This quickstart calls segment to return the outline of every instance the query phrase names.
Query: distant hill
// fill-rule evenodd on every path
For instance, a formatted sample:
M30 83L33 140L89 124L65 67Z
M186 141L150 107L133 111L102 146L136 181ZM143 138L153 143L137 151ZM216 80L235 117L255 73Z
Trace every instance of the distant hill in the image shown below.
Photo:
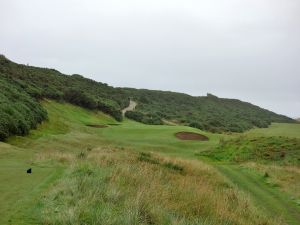
M195 97L185 94L172 92L127 88L115 88L103 83L88 79L80 75L65 75L54 69L42 68L18 64L9 60L1 54L0 59L0 141L13 134L23 135L27 134L30 129L36 127L36 125L47 118L47 113L39 103L39 100L46 98L69 102L93 110L100 110L111 115L117 120L122 121L122 114L121 110L129 104L129 99L135 100L138 104L134 112L127 112L126 116L137 121L149 124L163 124L163 121L191 126L197 128L214 132L221 132L226 131L241 132L254 127L266 127L272 122L295 122L294 120L285 116L277 114L254 105L239 100L219 98L211 94L200 97Z

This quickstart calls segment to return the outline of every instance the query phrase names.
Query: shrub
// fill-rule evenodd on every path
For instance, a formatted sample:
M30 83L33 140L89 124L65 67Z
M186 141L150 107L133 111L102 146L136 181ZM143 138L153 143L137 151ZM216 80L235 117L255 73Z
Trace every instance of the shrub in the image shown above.
M29 130L36 127L38 123L47 118L47 114L40 104L26 93L23 89L19 87L14 83L0 76L0 87L1 91L0 98L0 140L4 140L11 135L23 135L28 134Z
M225 99L209 94L204 97L195 97L184 94L165 91L154 91L142 89L124 88L117 88L111 87L106 84L94 81L77 74L70 76L65 75L53 69L41 68L17 64L10 61L3 56L0 56L0 89L1 87L0 100L1 103L8 103L13 109L14 121L9 120L14 131L9 131L9 135L14 134L24 134L28 131L28 127L33 128L46 117L46 113L40 105L37 100L43 98L48 98L62 101L62 100L90 109L97 109L109 114L119 121L123 119L121 109L127 106L129 98L138 100L138 106L134 112L127 112L126 117L143 123L156 125L163 124L163 119L173 120L185 125L189 125L200 129L215 132L231 131L232 132L242 132L253 127L266 127L272 122L296 122L289 118L263 109L248 103L233 99ZM6 131L4 131L6 125L2 124L2 137L6 136ZM20 103L19 107L16 103Z

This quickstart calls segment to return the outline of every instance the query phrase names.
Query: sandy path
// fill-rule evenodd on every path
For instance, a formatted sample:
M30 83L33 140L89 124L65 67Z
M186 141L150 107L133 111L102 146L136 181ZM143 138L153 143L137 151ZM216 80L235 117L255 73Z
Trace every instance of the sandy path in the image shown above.
M126 112L129 111L134 111L136 106L137 106L137 103L134 101L130 100L129 106L123 109L122 112L123 117L124 117Z

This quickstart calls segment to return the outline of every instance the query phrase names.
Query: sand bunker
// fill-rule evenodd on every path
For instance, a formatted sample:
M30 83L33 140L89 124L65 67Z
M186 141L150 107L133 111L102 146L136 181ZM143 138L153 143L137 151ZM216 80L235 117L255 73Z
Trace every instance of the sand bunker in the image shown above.
M95 128L106 128L109 126L105 125L100 125L92 124L88 124L90 125L85 125L87 126Z
M208 141L209 139L209 138L201 134L190 132L179 132L174 135L179 139L184 140L193 140L204 141Z

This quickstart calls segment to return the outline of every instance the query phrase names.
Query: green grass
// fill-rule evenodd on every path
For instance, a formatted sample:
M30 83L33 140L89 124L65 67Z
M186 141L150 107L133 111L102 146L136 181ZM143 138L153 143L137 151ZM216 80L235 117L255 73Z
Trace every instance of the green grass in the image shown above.
M295 201L294 201L286 194L278 190L278 188L269 185L266 181L266 177L259 174L255 170L234 165L222 164L216 164L216 166L222 174L226 175L231 182L236 185L242 190L250 194L250 195L257 205L266 213L270 216L280 216L289 224L299 224L300 208Z
M288 224L299 224L300 210L299 200L300 200L299 184L300 172L300 124L272 124L268 129L253 129L241 135L237 134L230 137L220 139L220 143L214 149L198 153L197 155L208 157L213 160L211 163L234 184L249 194L256 204L263 210L270 215L281 215Z
M32 152L17 148L0 142L0 178L1 182L0 189L0 207L1 211L0 224L5 224L9 221L9 224L27 224L27 222L32 220L31 211L34 208L40 192L42 192L50 183L61 175L63 169L59 166L55 166L50 164L34 164L31 160ZM26 171L28 168L32 168L33 172L32 174L27 174Z
M166 120L173 123L199 128L211 132L229 131L234 132L242 132L250 129L254 127L266 127L272 122L281 122L294 123L295 121L285 116L277 114L240 100L220 98L211 94L207 94L207 96L194 97L186 94L167 91L163 91L127 88L115 88L103 83L94 81L77 74L70 75L65 75L54 69L41 68L14 63L0 54L0 87L1 91L0 96L0 140L4 140L11 135L25 135L32 128L46 118L45 110L38 103L38 99L43 99L48 98L68 102L89 109L96 109L107 113L119 121L122 120L122 109L128 106L130 98L138 103L134 112L128 112L127 117L137 121L149 124L162 124Z
M273 224L269 218L277 215L280 208L284 208L282 217L291 224L298 224L299 207L289 199L291 193L283 192L280 187L269 186L256 169L242 170L238 166L197 161L200 152L213 150L218 145L221 138L226 140L236 136L232 135L213 134L185 126L150 126L127 120L118 124L112 117L68 104L63 104L52 101L44 101L43 105L48 111L49 119L25 137L10 137L6 143L0 142L0 224L34 224L38 223L51 224L78 224L91 221L110 221L110 224L123 224L117 221L126 221L130 224L149 224L152 220L158 224L173 224L220 224L218 217L230 224L257 224L265 220L267 224ZM250 137L282 135L292 138L299 138L298 125L290 124L274 124L267 130L254 129L245 134ZM209 137L209 141L182 141L177 139L174 134L180 131L190 131L200 133ZM77 193L73 198L69 191L73 188L79 188L81 184L90 191L81 192L92 194L87 196ZM164 196L158 212L154 210L155 203L160 201L158 196ZM202 209L196 207L198 203L194 201L196 192L199 202L206 202ZM59 207L68 213L77 212L81 213L65 215L55 211ZM108 128L96 128L85 126L90 124L97 125L108 125ZM238 203L244 211L235 208L232 212L229 208ZM177 196L181 196L180 200L168 195L176 190ZM30 167L34 169L32 174L26 174L26 169ZM227 196L238 198L237 202L224 198ZM253 205L263 209L267 216L257 210ZM138 200L137 192L146 195ZM100 197L95 199L93 193L99 193ZM248 213L245 208L247 204L251 209ZM123 180L122 175L128 178L128 183ZM285 135L280 132L280 125L283 128ZM216 207L223 215L217 215ZM104 187L103 192L98 192L100 187ZM88 207L91 211L85 211L83 207ZM120 191L129 195L119 195ZM125 214L130 209L133 214ZM196 210L190 214L188 209ZM120 184L113 177L120 179ZM243 197L244 193L251 198ZM205 197L205 189L209 194ZM296 174L299 168L294 168ZM251 217L256 218L251 223ZM102 202L104 195L106 202ZM187 161L179 161L183 158ZM234 190L230 184L234 184ZM94 202L89 206L90 201Z
M196 161L186 160L176 160L146 153L139 153L113 148L107 149L95 149L88 152L85 159L74 159L65 177L58 182L41 202L41 223L48 224L129 224L179 224L183 225L194 224L204 225L223 224L279 224L258 211L251 204L248 198L241 193L235 188L227 184L214 168ZM155 164L150 160L155 158ZM147 160L141 160L141 156ZM180 169L184 167L184 172Z
M291 138L279 136L275 136L249 137L249 135L243 135L245 136L240 136L225 141L225 140L220 141L220 144L213 150L198 153L198 155L206 156L219 161L223 161L242 162L251 161L265 163L277 163L283 165L300 165L300 138Z
M125 120L122 124L122 126L116 126L105 129L101 129L95 130L107 140L110 140L114 145L119 146L130 148L139 151L148 151L159 152L168 155L176 156L193 158L195 153L199 151L209 150L210 149L217 144L220 136L219 134L213 134L206 132L201 131L197 129L183 126L176 126L154 125L146 125L129 120ZM203 134L209 137L210 141L203 142L199 141L181 141L175 137L175 133L179 132L184 131L199 133Z
M36 158L43 154L48 154L48 152L78 152L89 147L93 143L100 143L95 136L88 134L93 131L85 127L85 124L92 123L110 123L115 122L112 118L101 113L96 113L68 104L60 104L52 101L48 101L43 104L49 112L49 122L45 122L39 126L37 130L32 130L28 136L23 137L17 136L9 138L7 143L0 142L0 178L1 182L0 189L1 194L0 197L0 224L29 224L32 219L32 215L35 209L35 205L37 198L41 192L45 191L49 185L59 178L66 166L54 160L37 161ZM26 174L27 168L33 168L33 174Z
M289 123L272 123L269 128L258 128L247 131L247 132L244 133L249 136L282 136L292 138L300 138L300 124L294 123L295 124Z

